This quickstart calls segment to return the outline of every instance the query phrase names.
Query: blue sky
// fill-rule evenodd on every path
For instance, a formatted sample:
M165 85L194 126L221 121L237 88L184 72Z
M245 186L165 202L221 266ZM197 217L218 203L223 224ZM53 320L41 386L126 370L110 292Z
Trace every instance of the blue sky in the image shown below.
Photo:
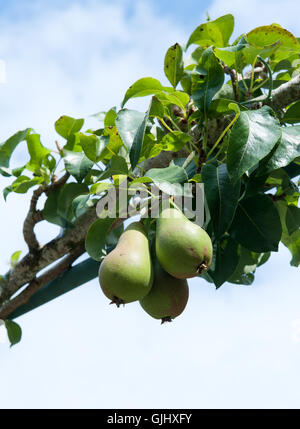
M0 407L74 408L179 407L209 408L248 407L299 407L300 309L299 270L289 266L290 255L283 246L257 274L255 284L250 287L225 284L217 292L211 285L199 280L190 280L190 299L185 313L172 323L163 326L143 313L138 304L134 303L118 310L109 305L95 280L17 320L23 327L23 341L12 349L0 342ZM279 1L253 1L248 4L233 0L225 2L172 1L159 1L76 1L0 2L0 58L6 61L7 82L0 85L1 141L18 130L30 126L40 132L45 145L52 146L55 138L53 123L62 114L86 118L86 125L97 126L96 122L88 118L90 114L118 105L129 85L141 76L152 76L164 80L162 63L166 49L175 42L184 43L194 28L204 20L207 8L213 19L228 11L235 15L238 33L259 25L277 22L299 35L297 2L286 0L284 9ZM0 274L5 272L11 254L16 250L26 250L22 240L22 223L28 202L27 197L10 195L7 204L0 200ZM57 233L56 227L40 225L37 229L43 243ZM21 146L13 159L16 165L25 161ZM132 101L129 107L144 108L144 101ZM7 186L7 181L0 177L0 188Z

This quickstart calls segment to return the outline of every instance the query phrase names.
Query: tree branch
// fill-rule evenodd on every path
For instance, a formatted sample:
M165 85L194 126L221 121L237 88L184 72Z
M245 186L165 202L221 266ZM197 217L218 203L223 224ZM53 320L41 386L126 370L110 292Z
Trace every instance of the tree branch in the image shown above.
M54 178L54 179L51 185L48 186L45 190L46 195L47 195L53 190L58 188L62 186L66 183L70 176L71 175L67 172L59 179L57 179L55 175Z
M34 227L38 222L42 220L43 217L41 213L36 210L37 203L39 198L44 191L43 187L39 187L38 189L34 191L31 199L30 206L29 210L24 222L23 227L23 231L24 239L28 246L30 252L37 250L40 246L34 232Z
M58 180L54 178L53 183L47 187L41 186L33 192L33 195L31 199L30 206L29 210L24 222L23 229L23 233L24 239L28 246L29 252L33 253L37 251L40 247L39 243L34 232L34 228L37 223L43 220L43 213L36 209L38 200L40 196L44 193L48 194L53 190L65 184L69 178L71 174L67 173Z
M84 253L84 244L82 243L60 262L39 277L33 279L25 289L18 295L12 299L2 306L0 310L0 319L5 320L9 315L9 314L21 305L25 304L30 298L33 295L41 288L52 280L59 276L65 271L70 268L72 264L80 255Z
M295 77L289 81L283 84L272 92L272 99L270 104L275 110L279 110L285 108L290 104L300 99L300 74Z
M238 85L237 74L235 70L227 66L223 63L224 72L229 75L231 79L234 96L235 101L239 101L239 96Z
M0 285L0 306L14 294L23 286L31 282L40 271L64 256L69 253L72 254L79 245L84 242L88 230L91 224L97 219L97 215L95 207L92 207L76 221L73 228L68 229L64 235L57 237L33 253L29 252L15 267L9 275L8 280ZM110 230L114 229L120 225L125 221L125 218L121 218L115 220Z
M251 79L253 72L253 74L255 78L259 77L262 79L266 79L268 75L267 75L264 64L263 66L258 66L253 69L255 70L250 70L245 73L245 79Z
M0 303L1 304L19 290L23 286L31 282L38 272L45 268L67 254L73 251L80 243L84 241L88 230L90 226L97 218L95 207L91 208L75 222L74 227L67 230L64 235L57 237L33 253L29 252L15 267L9 274L8 279L4 284L1 284Z

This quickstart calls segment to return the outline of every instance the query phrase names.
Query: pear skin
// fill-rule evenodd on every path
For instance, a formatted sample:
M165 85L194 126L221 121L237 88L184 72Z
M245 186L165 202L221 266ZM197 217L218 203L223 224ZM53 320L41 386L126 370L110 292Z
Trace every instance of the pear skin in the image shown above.
M211 239L204 229L187 219L182 212L174 208L168 208L163 210L157 222L156 239L156 254L158 259L164 270L174 277L181 279L190 278L198 276L204 271L208 269L211 264L213 251Z
M143 309L151 316L156 319L161 319L162 323L166 321L170 321L180 315L185 310L189 295L189 290L187 282L185 279L177 279L169 275L160 265L156 259L154 266L154 280L153 285L150 291L140 302Z
M143 226L140 222L134 222L129 225L120 237L117 246L105 257L100 266L99 273L99 280L102 291L106 296L118 305L128 303L141 299L150 291L153 280L152 264L150 255L148 239Z

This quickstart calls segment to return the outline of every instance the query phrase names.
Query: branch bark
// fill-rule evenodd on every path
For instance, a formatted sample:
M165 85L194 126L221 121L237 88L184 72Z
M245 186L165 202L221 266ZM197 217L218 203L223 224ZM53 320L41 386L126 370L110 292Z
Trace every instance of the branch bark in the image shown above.
M96 212L95 208L90 208L87 212L76 221L74 227L67 230L65 234L57 237L33 253L29 252L15 267L10 274L7 281L3 284L1 284L0 299L0 305L4 303L4 301L8 299L23 286L32 281L36 274L65 255L73 251L78 245L80 243L84 241L89 227L97 218Z
M223 63L224 72L230 76L232 84L232 86L234 94L234 99L237 101L239 101L239 96L238 85L237 74L235 70L227 66Z
M23 233L24 239L28 246L30 253L40 248L38 241L34 232L34 227L43 217L40 211L39 213L36 208L38 200L41 195L44 191L42 187L41 187L34 191L32 196L29 210L24 222L23 229Z
M31 290L37 290L35 284L34 280L37 274L43 269L68 254L72 255L76 254L78 246L81 250L82 243L84 243L87 232L90 226L97 218L95 207L91 208L75 222L74 228L69 229L63 236L59 236L54 239L38 250L33 252L29 252L16 266L10 274L7 282L0 285L0 314L2 313L2 309L7 306L6 301L22 287L28 283ZM123 218L115 221L110 229L116 228L126 220ZM39 281L38 289L49 281L43 276ZM33 280L33 286L30 285ZM85 253L84 250L80 253Z
M276 110L282 109L286 107L290 104L300 99L300 74L295 77L289 81L283 84L272 92L272 97L271 106Z
M25 289L18 295L3 305L0 311L0 319L4 320L17 308L21 305L25 304L29 300L31 296L35 294L39 289L52 280L53 280L59 276L68 269L69 269L72 264L80 255L84 253L84 243L82 243L60 262L39 277L33 279Z
M48 194L54 189L60 187L66 183L71 174L67 173L58 180L55 177L51 185L45 187L41 186L36 190L33 193L31 200L29 211L25 219L23 227L23 233L24 239L28 246L29 252L33 253L37 251L40 247L39 243L34 232L34 228L37 223L43 220L43 213L37 209L37 203L40 196L44 193Z

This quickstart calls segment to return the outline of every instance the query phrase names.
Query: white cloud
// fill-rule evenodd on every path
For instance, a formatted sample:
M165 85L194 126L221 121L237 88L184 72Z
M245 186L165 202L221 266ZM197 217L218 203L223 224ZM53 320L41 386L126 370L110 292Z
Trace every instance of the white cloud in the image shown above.
M104 110L114 105L119 105L127 88L137 79L144 76L163 77L163 60L166 49L176 41L185 41L185 34L167 20L154 16L150 7L144 2L139 2L131 17L126 18L126 2L120 4L104 2L91 2L83 4L75 3L64 9L57 8L40 10L21 21L6 21L2 19L1 26L1 45L0 56L6 63L7 83L0 86L0 107L2 114L2 138L21 128L32 126L46 137L49 145L54 138L53 123L62 114L69 114L78 117L85 117L100 110Z
M64 8L57 6L43 8L43 2L36 2L27 11L24 18L16 20L0 19L0 58L6 62L6 84L0 84L1 142L20 129L32 127L41 134L42 140L46 146L53 147L55 139L59 137L54 131L54 123L61 114L86 118L91 114L120 104L127 88L136 80L142 77L151 76L164 80L163 71L163 61L166 49L177 41L184 42L186 37L184 32L163 17L156 17L147 3L139 2L128 18L126 14L127 2L88 1L80 4L75 2ZM1 239L6 241L6 246L0 246L0 272L5 271L11 254L17 249L25 251L26 247L22 240L22 222L29 203L26 195L10 195L6 204L0 194ZM12 159L13 166L19 166L26 162L24 147L20 145ZM44 241L57 231L54 227L42 225L38 227ZM138 100L127 104L136 108L146 108L145 100ZM96 120L87 119L85 127L92 126L96 128L100 125ZM0 191L9 184L11 180L0 177Z

